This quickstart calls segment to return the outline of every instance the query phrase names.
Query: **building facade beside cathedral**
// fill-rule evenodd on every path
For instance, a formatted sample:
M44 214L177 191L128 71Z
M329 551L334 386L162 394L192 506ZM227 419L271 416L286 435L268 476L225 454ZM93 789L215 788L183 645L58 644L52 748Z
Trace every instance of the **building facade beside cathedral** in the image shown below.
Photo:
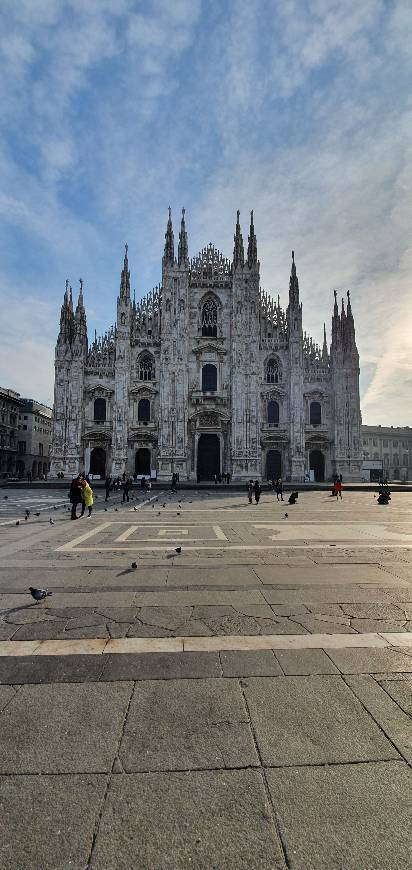
M131 299L128 252L126 248L118 298L116 324L105 335L88 342L82 283L76 309L67 283L55 356L54 436L51 474L84 471L104 475L157 475L158 479L169 480L174 471L183 480L207 480L220 473L230 473L233 480L282 478L300 483L311 468L317 480L330 479L334 473L342 474L345 480L360 480L362 461L359 362L350 297L339 311L335 292L330 349L327 345L325 328L322 349L303 332L298 280L293 253L287 308L260 287L257 245L252 212L246 254L238 216L235 230L233 260L226 259L211 243L191 260L183 210L176 257L170 209L162 263L162 283L137 303Z

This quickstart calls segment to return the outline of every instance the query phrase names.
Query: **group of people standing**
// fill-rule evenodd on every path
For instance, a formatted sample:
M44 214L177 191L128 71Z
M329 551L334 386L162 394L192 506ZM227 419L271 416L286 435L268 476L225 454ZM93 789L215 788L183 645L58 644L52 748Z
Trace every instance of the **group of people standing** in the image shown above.
M93 492L88 477L83 472L73 479L70 486L69 497L71 504L71 520L75 520L84 516L86 507L88 508L88 513L87 517L90 518L92 513L93 501ZM77 516L77 505L81 503L81 512L79 516Z
M247 492L249 503L252 504L253 500L253 496L255 499L255 503L258 504L261 496L262 488L258 480L253 481L251 478L247 485Z

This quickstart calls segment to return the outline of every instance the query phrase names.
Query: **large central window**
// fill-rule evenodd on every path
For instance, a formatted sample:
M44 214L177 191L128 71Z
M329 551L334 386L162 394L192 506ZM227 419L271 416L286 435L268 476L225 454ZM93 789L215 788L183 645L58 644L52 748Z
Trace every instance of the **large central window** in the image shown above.
M270 384L277 384L281 382L282 378L282 371L279 362L276 358L272 358L268 360L266 367L266 382Z
M202 308L202 336L217 337L217 303L209 298L204 304Z
M155 375L154 362L152 357L146 354L141 357L139 361L139 380L146 381L150 381L154 379Z
M217 368L212 364L205 364L202 369L202 392L217 392Z

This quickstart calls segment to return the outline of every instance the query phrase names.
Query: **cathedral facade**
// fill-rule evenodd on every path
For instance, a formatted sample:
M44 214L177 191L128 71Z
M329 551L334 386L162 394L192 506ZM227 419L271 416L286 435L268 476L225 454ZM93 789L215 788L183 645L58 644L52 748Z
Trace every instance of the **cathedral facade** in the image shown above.
M116 324L100 337L88 342L82 280L76 309L73 304L71 288L66 284L55 357L54 431L51 474L86 472L103 475L151 475L166 481L176 472L181 480L207 480L220 473L230 473L232 480L281 478L299 483L305 479L328 480L337 472L346 480L360 480L362 463L359 362L350 297L339 309L335 292L330 345L328 349L325 326L322 349L303 332L298 278L293 252L287 308L262 289L252 211L246 252L237 213L232 261L224 257L211 243L193 258L189 258L188 239L183 209L176 253L170 208L162 262L162 283L137 303L131 297L127 245L117 301Z

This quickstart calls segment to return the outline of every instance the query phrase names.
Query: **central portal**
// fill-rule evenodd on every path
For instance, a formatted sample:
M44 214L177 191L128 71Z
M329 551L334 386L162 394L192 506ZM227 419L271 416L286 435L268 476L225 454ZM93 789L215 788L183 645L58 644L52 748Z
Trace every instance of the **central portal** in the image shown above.
M220 444L219 437L215 434L201 434L198 443L197 464L197 477L198 481L205 480L212 480L215 475L219 475L220 471Z

